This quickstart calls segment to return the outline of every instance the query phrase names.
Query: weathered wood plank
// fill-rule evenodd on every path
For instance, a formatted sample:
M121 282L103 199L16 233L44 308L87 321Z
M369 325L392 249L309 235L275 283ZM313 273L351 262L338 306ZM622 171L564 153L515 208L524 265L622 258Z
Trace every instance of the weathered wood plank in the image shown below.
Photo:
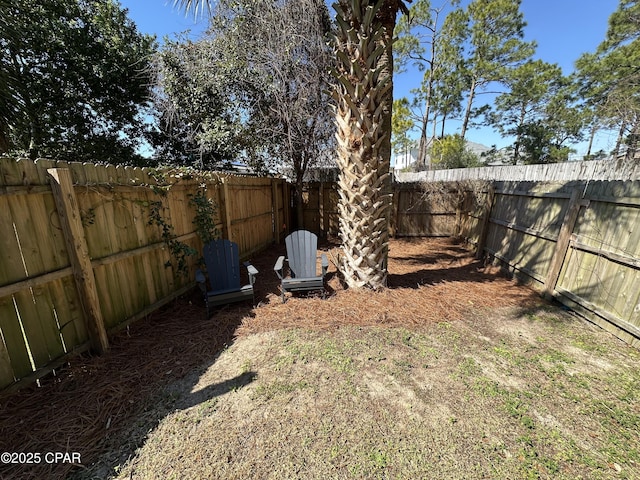
M52 188L66 242L68 247L68 251L83 308L88 323L87 328L90 333L91 344L97 351L104 352L109 348L108 340L96 289L95 279L84 234L83 228L77 201L69 170L65 169L49 169L48 172L51 178Z
M574 231L575 226L580 210L580 201L581 191L578 189L574 189L569 200L568 206L556 243L545 281L544 295L550 298L557 283L561 268L566 256L572 232Z
M2 260L0 263L0 285L7 285L20 280L24 279L27 275L24 268L19 244L15 234L15 226L13 221L12 214L9 204L6 198L0 197L0 230L2 233L0 236L0 252L2 252Z
M29 374L33 371L32 363L30 358L29 351L25 342L22 327L15 308L14 297L8 297L0 298L0 328L3 338L10 360L13 373L16 379L21 378Z
M222 179L221 199L221 203L220 207L223 214L223 237L233 241L232 233L231 224L233 217L231 209L231 196L230 198L228 179L224 178L226 179Z
M51 293L51 297L57 318L61 335L64 342L65 352L71 351L75 348L87 342L89 338L86 328L84 315L77 291L74 284L73 277L68 276L51 282L47 285Z
M11 360L9 354L3 341L0 341L0 390L14 382L15 380L11 364Z
M18 162L14 159L10 159L4 158L0 163L0 184L9 186L20 185L25 185L23 182L23 170L19 167Z
M271 188L272 186L272 192L271 205L273 216L273 228L274 240L276 243L280 243L281 237L280 227L279 200L279 182L273 178Z
M605 319L612 324L633 335L637 338L640 338L640 328L625 321L617 317L611 313L598 307L598 306L571 292L561 289L556 292L564 296L596 315Z
M542 231L517 224L513 222L504 221L497 218L490 218L489 222L494 224L499 225L509 230L512 230L516 232L526 233L528 235L536 237L544 240L551 241L555 242L557 238L555 235L550 235Z
M34 364L34 369L46 364L50 360L49 353L50 338L49 331L45 331L38 316L42 313L39 309L33 294L29 288L16 293L13 297L15 301L16 310L19 317L20 325L26 339L28 349L32 360Z

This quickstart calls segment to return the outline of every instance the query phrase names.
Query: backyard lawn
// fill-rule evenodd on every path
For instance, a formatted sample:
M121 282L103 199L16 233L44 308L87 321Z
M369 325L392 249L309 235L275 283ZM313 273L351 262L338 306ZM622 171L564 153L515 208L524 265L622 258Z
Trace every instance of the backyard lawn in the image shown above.
M195 292L116 335L111 352L103 357L80 357L37 390L26 390L1 401L2 451L68 451L82 454L82 465L0 466L0 477L89 479L228 478L316 479L351 478L443 479L522 478L640 478L640 353L572 313L541 300L536 293L474 260L465 247L445 239L395 240L391 242L389 289L381 292L344 291L331 264L328 299L295 296L282 305L273 266L282 246L255 256L254 265L258 267L257 308L242 304L220 308L211 319L204 319L204 307ZM331 243L323 246L335 262L339 250Z

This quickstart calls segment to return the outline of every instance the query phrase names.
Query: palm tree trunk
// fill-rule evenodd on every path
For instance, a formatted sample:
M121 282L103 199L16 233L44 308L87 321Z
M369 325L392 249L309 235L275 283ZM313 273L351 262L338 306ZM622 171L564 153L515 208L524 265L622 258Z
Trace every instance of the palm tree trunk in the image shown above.
M371 1L341 0L336 4L338 28L335 41L338 64L334 72L337 82L333 95L336 102L335 115L337 127L337 160L340 171L339 188L340 235L343 243L343 254L340 267L348 286L354 288L368 287L375 289L386 287L391 194L389 168L391 155L392 68L392 39L396 13L402 2L387 0Z

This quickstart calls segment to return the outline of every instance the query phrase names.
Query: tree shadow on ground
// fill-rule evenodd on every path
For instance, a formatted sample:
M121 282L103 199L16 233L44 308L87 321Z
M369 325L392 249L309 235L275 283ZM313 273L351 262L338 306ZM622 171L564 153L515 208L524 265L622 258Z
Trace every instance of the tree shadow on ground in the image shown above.
M390 255L388 282L389 288L418 288L422 286L435 285L445 282L466 282L481 283L494 281L498 278L505 279L506 275L495 268L486 268L483 262L474 258L473 253L467 246L452 239L435 239L428 252L418 252L414 251L422 244L416 239L400 239Z
M173 390L173 392L182 396L175 404L175 408L184 410L224 395L229 392L238 390L252 383L257 378L257 373L252 371L242 373L237 376L215 384L210 385L200 390L192 391L189 393Z

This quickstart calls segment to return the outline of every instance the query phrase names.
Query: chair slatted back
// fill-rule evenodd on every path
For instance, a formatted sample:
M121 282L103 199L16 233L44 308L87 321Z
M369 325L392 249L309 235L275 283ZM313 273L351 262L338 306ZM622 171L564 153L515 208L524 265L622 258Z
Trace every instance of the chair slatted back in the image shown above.
M317 250L317 236L311 232L303 230L298 230L286 237L285 241L289 266L293 275L297 278L311 278L317 276L316 270Z
M216 239L205 245L203 250L203 254L212 291L219 291L233 289L240 289L240 267L238 247L237 244L226 239Z

